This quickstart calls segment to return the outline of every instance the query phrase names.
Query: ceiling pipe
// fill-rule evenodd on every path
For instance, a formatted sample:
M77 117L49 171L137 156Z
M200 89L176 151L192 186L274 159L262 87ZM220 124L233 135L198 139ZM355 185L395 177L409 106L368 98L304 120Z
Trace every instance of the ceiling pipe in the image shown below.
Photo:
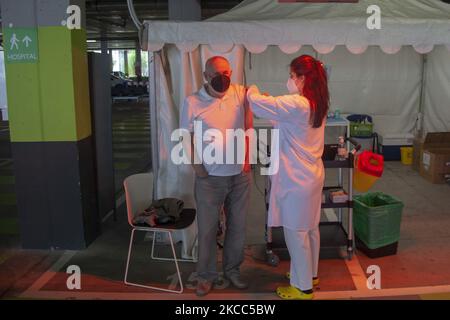
M127 0L127 4L128 8L131 18L136 26L138 30L141 30L143 26L136 14L134 7L133 0Z
M131 18L133 22L138 30L138 34L139 42L142 48L142 38L144 31L144 27L137 16L135 11L134 8L133 0L127 0L127 4Z

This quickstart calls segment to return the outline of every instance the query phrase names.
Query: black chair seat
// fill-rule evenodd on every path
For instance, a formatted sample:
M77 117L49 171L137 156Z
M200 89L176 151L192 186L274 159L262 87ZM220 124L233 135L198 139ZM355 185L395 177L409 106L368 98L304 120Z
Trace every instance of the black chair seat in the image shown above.
M140 227L156 229L162 229L177 230L184 229L188 227L194 222L196 214L196 210L194 209L183 209L180 215L180 217L176 223L166 224L162 224L152 227L146 224L133 224L137 227Z

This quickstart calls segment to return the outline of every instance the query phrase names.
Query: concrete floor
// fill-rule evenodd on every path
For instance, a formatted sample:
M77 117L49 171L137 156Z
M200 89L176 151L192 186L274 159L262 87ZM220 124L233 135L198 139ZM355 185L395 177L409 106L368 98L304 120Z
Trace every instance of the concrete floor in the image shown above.
M399 197L405 204L401 228L401 237L397 255L375 259L370 259L358 252L351 261L337 258L320 260L321 285L316 292L317 299L450 299L450 220L450 187L446 185L432 185L421 178L417 173L397 162L388 162L384 175L373 190L381 191ZM78 252L56 252L12 250L3 250L0 262L0 288L3 298L7 298L118 299L196 299L194 292L195 267L194 263L181 263L182 276L186 291L181 295L176 295L123 285L123 277L130 230L126 223L123 205L119 211L119 222L106 222L103 234L86 250ZM243 266L243 275L252 283L247 291L237 291L226 284L212 292L207 299L277 299L273 292L277 286L288 283L283 274L288 270L288 261L284 261L276 268L254 258L253 248L264 243L264 215L262 198L255 185L252 196L252 205L248 218L246 260ZM136 240L129 280L166 287L175 285L175 267L166 262L154 262L150 260L150 242L141 235ZM82 290L69 291L66 286L68 275L65 271L69 265L79 265L82 273ZM368 290L365 284L367 276L365 272L370 265L378 265L381 269L381 290ZM335 178L333 172L327 172L327 182ZM258 178L254 181L263 189L263 181ZM168 251L163 245L161 255Z

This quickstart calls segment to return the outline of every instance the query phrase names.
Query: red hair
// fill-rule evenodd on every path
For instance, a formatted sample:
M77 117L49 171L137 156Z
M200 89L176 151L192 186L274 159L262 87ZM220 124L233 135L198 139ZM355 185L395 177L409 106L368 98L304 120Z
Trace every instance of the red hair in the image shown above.
M291 72L295 73L297 77L305 76L305 81L303 91L303 95L309 100L311 111L310 122L313 128L320 128L329 110L329 95L327 75L322 63L319 61L308 55L302 55L293 60L290 65Z

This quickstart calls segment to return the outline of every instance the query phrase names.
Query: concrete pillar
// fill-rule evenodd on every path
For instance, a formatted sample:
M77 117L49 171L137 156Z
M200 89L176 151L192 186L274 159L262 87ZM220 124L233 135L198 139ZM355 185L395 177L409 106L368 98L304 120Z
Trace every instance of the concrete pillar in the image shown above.
M113 52L111 48L109 51L110 65L109 73L110 72L114 71L113 70Z
M104 28L101 32L101 40L100 44L101 50L101 54L106 56L107 54L108 56L108 48L107 33L105 29ZM112 53L108 59L109 63L109 67L108 72L111 72L112 68Z
M108 46L107 35L106 30L102 30L101 33L101 39L100 43L101 47L101 53L104 54L108 54Z
M5 47L6 76L12 150L15 173L15 183L22 244L24 248L37 249L82 249L89 245L99 234L99 222L97 208L89 95L84 0L1 0L1 7L4 39Z
M128 51L126 50L122 51L124 52L123 56L124 66L124 73L128 76L129 76L129 72L128 59Z
M168 4L169 14L169 20L174 20L195 21L201 21L201 5L199 0L169 0Z

